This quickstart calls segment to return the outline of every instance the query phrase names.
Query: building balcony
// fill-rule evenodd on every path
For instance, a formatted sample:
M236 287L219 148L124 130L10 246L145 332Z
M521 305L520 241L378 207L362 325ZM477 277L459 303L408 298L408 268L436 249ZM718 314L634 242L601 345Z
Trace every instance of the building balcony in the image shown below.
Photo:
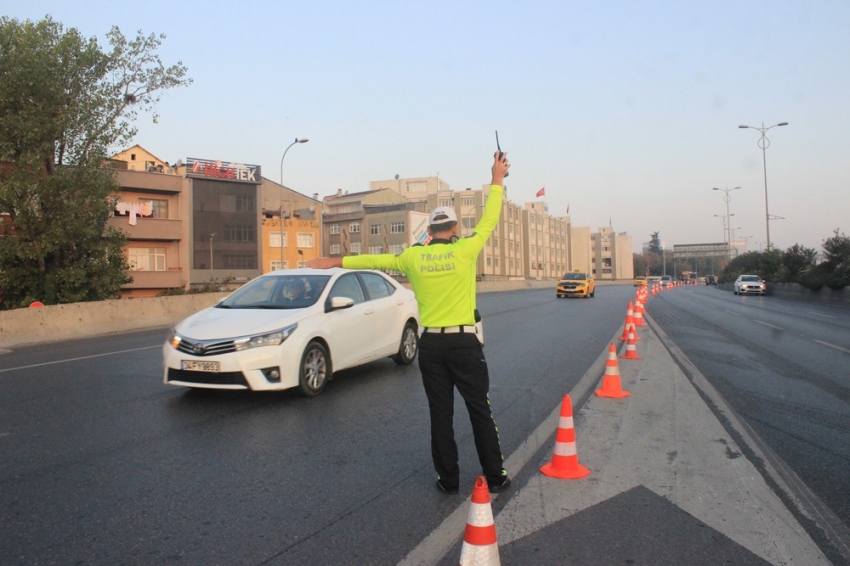
M126 233L130 240L177 241L181 240L183 236L182 231L182 220L178 220L147 218L137 217L137 225L129 225L129 216L116 216L109 218L108 225L121 230Z
M122 289L165 289L181 287L185 284L187 276L178 268L172 268L167 271L129 271L128 274L133 278L133 282L121 286Z

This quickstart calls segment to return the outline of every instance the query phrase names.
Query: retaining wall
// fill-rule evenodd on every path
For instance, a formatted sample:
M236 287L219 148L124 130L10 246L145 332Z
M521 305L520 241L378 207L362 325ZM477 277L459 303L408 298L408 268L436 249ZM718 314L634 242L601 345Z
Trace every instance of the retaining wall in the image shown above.
M229 293L208 293L161 297L124 299L68 304L0 311L0 348L8 348L24 344L43 343L151 328L171 326L190 315L214 304ZM555 281L536 281L519 280L483 282L478 283L478 292L482 293L537 288L555 288Z

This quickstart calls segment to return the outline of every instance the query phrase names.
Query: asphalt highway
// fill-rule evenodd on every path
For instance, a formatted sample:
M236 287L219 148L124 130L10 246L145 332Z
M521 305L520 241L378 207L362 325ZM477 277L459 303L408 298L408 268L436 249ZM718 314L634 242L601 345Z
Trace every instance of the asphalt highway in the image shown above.
M339 373L321 396L309 400L290 393L188 391L162 384L160 350L166 328L21 349L0 355L0 552L4 564L155 564L397 564L463 504L436 491L429 453L427 406L416 366L400 367L387 360ZM783 461L787 462L843 528L847 526L848 374L850 313L783 302L734 295L711 288L679 288L652 299L649 313ZM491 371L491 399L506 457L516 452L621 332L626 302L635 295L631 286L600 286L594 299L556 300L551 289L484 294L478 298L485 322L486 354ZM455 420L461 455L462 483L471 485L479 471L464 406L458 401ZM835 564L841 560L817 525L806 528ZM494 501L495 513L510 499ZM530 471L509 470L518 477Z

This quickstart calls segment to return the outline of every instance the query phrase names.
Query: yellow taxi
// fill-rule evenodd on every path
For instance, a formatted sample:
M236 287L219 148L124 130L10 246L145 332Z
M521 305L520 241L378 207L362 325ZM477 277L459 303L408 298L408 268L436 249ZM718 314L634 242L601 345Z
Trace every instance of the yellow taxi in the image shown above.
M647 277L643 276L637 276L636 278L635 276L633 283L634 287L646 286L647 284Z
M587 274L579 271L572 271L566 273L559 281L556 287L556 298L576 296L586 298L595 296L595 280Z

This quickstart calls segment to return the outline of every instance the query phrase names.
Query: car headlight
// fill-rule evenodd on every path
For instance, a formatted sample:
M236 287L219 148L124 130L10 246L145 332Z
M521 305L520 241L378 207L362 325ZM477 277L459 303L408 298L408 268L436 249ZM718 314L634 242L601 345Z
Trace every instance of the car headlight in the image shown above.
M177 334L174 328L171 328L167 336L166 342L172 346L172 348L177 349L179 345L183 338Z
M297 327L297 323L281 329L268 333L244 337L234 340L235 351L241 351L259 347L279 345L289 337Z

